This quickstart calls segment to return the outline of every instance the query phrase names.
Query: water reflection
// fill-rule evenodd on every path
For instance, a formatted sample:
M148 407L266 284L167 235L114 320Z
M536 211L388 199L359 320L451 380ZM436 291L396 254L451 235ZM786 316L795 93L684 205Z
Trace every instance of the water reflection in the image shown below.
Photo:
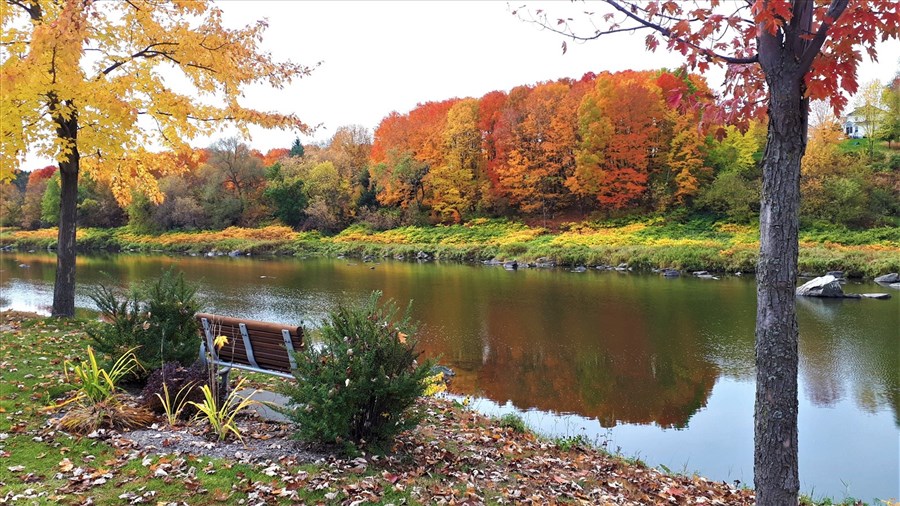
M740 465L744 482L751 473L754 340L755 288L751 279L726 278L719 281L591 272L581 273L535 270L513 272L479 266L378 263L328 259L300 261L287 259L207 258L125 255L106 257L79 257L78 306L87 306L86 286L102 281L104 272L118 285L153 277L173 265L201 285L200 296L207 311L270 321L301 322L313 327L340 301L363 301L373 289L402 302L414 299L414 316L421 321L424 350L458 371L452 387L459 393L480 395L499 406L522 410L535 419L568 415L598 435L608 430L626 449L630 445L658 463L679 467L678 457L688 455L703 473L724 480ZM804 484L840 496L840 480L865 483L864 490L883 497L898 496L895 482L882 476L897 476L896 442L900 408L900 304L895 300L800 300L801 461ZM30 310L50 304L55 260L50 254L0 254L0 304ZM880 291L879 286L845 285L847 292ZM847 461L866 464L841 468Z
M621 423L655 424L664 427L685 428L694 413L706 405L716 379L722 376L748 381L753 379L753 334L755 293L752 281L737 279L714 281L589 272L580 274L534 270L511 272L474 266L448 265L438 267L401 263L367 263L343 260L296 261L279 259L219 258L115 255L78 257L78 306L90 306L85 287L103 281L125 286L132 281L151 278L174 265L201 286L200 295L209 311L275 321L301 321L313 327L340 301L363 301L373 289L399 301L414 300L415 316L423 322L424 348L458 371L455 388L521 407L596 417L605 428ZM898 301L801 299L797 302L801 332L801 377L805 395L817 406L831 406L849 395L868 414L889 408L900 421L900 360L897 343ZM3 305L35 310L49 304L55 267L53 255L5 253L0 260ZM865 291L867 286L847 285L846 291Z

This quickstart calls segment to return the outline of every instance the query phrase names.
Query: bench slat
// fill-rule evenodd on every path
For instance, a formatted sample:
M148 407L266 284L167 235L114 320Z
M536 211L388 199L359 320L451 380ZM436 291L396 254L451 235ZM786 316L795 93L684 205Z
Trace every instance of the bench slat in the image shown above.
M294 369L295 363L292 354L297 346L303 347L303 332L302 327L235 318L199 312L196 317L201 323L203 337L215 363L222 365L287 377L292 377L289 373ZM227 337L229 342L219 350L213 349L215 337L220 335Z

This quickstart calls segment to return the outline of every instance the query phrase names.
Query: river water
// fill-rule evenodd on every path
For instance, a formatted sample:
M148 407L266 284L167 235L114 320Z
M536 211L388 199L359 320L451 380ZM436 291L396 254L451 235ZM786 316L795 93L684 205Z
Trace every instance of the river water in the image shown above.
M675 472L697 472L709 478L752 485L755 285L752 279L731 277L710 281L690 277L668 279L646 274L527 269L511 272L495 266L396 262L367 263L346 259L207 258L131 255L80 256L77 306L91 307L85 288L106 279L122 286L156 276L172 265L198 286L205 311L268 321L299 322L314 328L338 302L361 302L375 289L403 304L412 298L415 317L421 321L421 342L427 354L457 371L451 388L459 394L473 396L472 406L490 414L518 413L534 430L552 437L582 436L611 450ZM900 500L900 294L893 290L893 300L797 300L800 329L800 444L801 492L817 497ZM52 299L55 257L39 253L3 253L0 259L0 308L46 311ZM877 285L848 283L844 291L855 293L892 291Z

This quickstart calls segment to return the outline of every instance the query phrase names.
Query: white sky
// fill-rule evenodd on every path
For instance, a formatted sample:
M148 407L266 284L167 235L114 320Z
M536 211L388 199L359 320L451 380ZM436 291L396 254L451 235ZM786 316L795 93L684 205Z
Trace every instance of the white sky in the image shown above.
M504 1L269 1L227 0L219 3L225 13L225 24L236 27L267 17L269 26L262 46L278 59L287 59L307 65L323 62L312 74L279 91L261 87L246 90L245 105L260 109L295 113L309 125L323 124L314 135L300 138L304 143L327 140L340 125L359 124L373 131L382 118L392 111L407 112L421 102L471 96L478 97L492 90L508 90L514 86L567 77L577 78L590 71L679 67L682 59L661 49L652 54L644 50L643 34L634 36L623 34L581 44L569 41L566 55L561 52L562 37L522 22L510 13L526 0ZM865 57L859 72L860 84L876 78L886 83L900 68L900 41L879 45L880 64L873 64ZM264 152L275 147L289 148L297 132L254 130L250 145ZM527 2L532 9L542 8L574 16L597 5L533 0ZM720 85L721 73L707 76L712 88ZM194 146L207 146L211 139L196 139ZM225 131L218 138L233 134ZM36 163L25 168L45 165Z

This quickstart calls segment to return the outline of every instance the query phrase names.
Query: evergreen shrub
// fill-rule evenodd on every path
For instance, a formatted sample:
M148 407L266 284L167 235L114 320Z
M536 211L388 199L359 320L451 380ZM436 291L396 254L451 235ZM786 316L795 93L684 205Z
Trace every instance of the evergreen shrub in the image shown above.
M410 305L401 316L393 300L379 303L381 292L374 292L366 304L357 308L342 305L329 316L321 331L322 346L306 346L296 354L297 368L294 373L297 381L281 387L281 392L289 398L288 406L280 410L297 424L297 437L312 442L347 445L347 450L360 445L382 451L397 433L417 425L419 418L413 407L416 399L423 394L432 365L430 361L417 362L421 352L416 351L415 326L410 317Z
M88 328L87 333L94 342L98 350L116 356L128 349L135 348L135 354L144 371L154 371L167 362L177 362L186 366L196 360L200 342L195 314L201 308L195 298L196 288L185 281L182 273L176 274L171 270L167 270L158 278L138 287L133 287L124 295L120 295L115 289L103 284L93 287L89 295L100 311L104 321Z

